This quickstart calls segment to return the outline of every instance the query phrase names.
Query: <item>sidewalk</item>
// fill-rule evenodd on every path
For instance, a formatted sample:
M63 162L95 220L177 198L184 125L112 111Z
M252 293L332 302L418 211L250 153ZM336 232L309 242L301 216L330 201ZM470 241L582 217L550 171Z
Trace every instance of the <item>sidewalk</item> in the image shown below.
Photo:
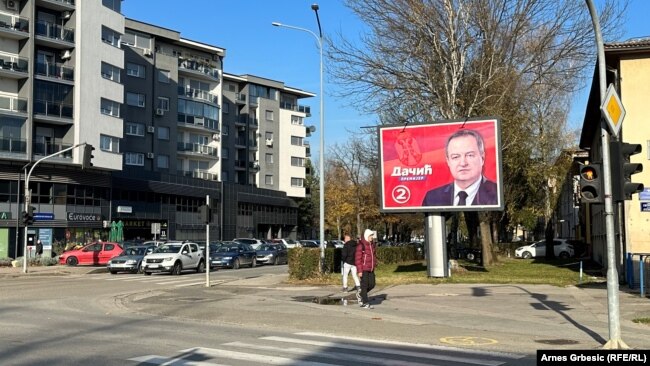
M581 287L571 286L563 288L546 285L501 284L497 285L473 284L405 285L377 288L370 293L371 302L375 308L370 310L356 306L353 293L341 293L337 286L295 286L284 283L288 275L265 275L248 279L222 281L217 271L214 275L211 287L195 286L172 288L161 288L142 293L117 296L115 304L127 311L174 316L206 321L296 332L314 332L342 336L465 348L487 351L534 354L537 349L599 349L609 338L606 283ZM635 318L650 317L650 299L639 297L639 290L631 291L625 286L620 286L619 298L621 337L626 344L635 349L650 349L650 326L631 322ZM50 267L31 267L26 275L22 273L22 268L0 268L0 277L78 274L106 271L103 267L82 267L54 266ZM344 306L341 299L348 298L348 305Z

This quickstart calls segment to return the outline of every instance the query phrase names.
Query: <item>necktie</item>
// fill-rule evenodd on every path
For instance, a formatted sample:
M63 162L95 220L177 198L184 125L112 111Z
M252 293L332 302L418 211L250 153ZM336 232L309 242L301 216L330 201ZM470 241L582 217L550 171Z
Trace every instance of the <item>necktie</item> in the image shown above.
M458 204L458 206L466 206L466 199L468 195L465 191L460 191L458 194L459 199Z

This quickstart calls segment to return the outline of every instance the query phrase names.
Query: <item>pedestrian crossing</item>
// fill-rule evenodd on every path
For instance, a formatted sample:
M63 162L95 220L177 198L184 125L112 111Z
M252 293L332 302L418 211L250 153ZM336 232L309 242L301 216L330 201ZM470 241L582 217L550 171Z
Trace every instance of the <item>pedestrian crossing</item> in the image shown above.
M142 274L118 274L114 275L100 274L91 274L83 276L85 279L101 281L138 283L142 283L153 284L168 287L184 287L201 285L205 285L206 281L205 274L186 274L178 276L174 276L165 274L146 276ZM213 285L226 282L225 278L219 280L211 278L209 283Z
M363 365L396 366L477 365L496 366L513 363L524 356L506 353L484 352L472 350L467 351L453 348L390 342L383 342L359 339L340 338L312 333L295 333L288 337L280 336L268 336L260 337L251 342L236 341L226 342L214 348L200 347L179 350L174 354L165 356L161 355L147 355L128 359L140 365L198 365L203 366L226 365L277 365L310 366Z

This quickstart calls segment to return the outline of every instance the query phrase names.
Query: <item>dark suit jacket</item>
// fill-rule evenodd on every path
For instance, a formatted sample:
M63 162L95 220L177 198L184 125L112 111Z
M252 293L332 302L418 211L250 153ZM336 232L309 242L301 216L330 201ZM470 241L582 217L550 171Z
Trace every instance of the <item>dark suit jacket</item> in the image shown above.
M454 184L453 182L446 185L428 191L423 201L422 206L453 206L454 202ZM483 177L477 193L471 205L497 205L497 186L495 182L490 181Z

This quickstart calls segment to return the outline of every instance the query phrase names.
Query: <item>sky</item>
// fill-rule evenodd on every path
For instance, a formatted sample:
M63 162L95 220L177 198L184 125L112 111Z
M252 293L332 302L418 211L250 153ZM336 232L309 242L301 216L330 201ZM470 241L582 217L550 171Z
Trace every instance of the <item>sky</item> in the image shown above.
M237 75L249 74L283 82L287 86L315 93L316 97L302 100L300 104L310 106L312 115L304 124L318 127L311 137L312 155L317 161L320 137L320 65L318 44L314 36L306 32L272 26L272 21L308 29L318 35L318 26L312 4L319 3L319 17L324 36L334 38L341 33L346 39L358 40L365 29L364 25L344 4L344 0L217 0L156 0L152 7L152 1L136 0L125 0L122 4L122 13L129 18L180 32L181 37L226 49L224 72ZM377 118L372 115L364 115L344 99L336 97L337 85L324 72L324 98L325 154L334 143L344 144L350 133L360 133L362 127L376 124ZM622 40L638 37L650 36L650 27L646 25L646 17L650 12L650 0L630 0ZM588 92L588 84L575 96L569 116L569 126L579 129L582 125Z

